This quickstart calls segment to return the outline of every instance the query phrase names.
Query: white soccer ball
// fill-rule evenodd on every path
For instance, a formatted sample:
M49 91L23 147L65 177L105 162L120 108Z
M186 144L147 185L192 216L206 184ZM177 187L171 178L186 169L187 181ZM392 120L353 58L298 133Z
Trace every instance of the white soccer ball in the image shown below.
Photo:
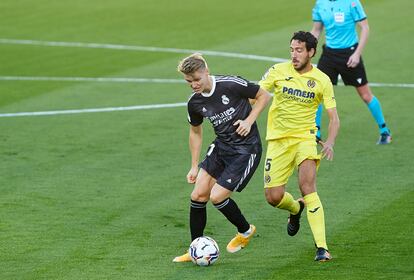
M192 260L192 262L200 266L207 266L211 265L216 262L219 257L219 248L215 240L210 237L206 236L201 237L197 238L190 244L189 250L189 254Z

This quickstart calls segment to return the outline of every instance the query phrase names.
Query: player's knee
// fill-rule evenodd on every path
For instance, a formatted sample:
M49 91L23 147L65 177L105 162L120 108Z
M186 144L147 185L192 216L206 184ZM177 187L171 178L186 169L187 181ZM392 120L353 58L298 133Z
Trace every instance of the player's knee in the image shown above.
M200 202L204 202L209 200L209 194L207 193L203 193L197 190L193 190L193 192L191 194L191 200Z
M300 189L303 196L311 193L316 192L316 184L313 182L305 182L301 184L300 185Z
M280 188L270 188L265 190L265 196L267 201L271 206L275 207L279 204L282 199L284 194L284 190Z
M224 199L219 196L215 194L211 193L209 198L210 200L213 204L217 204L223 201Z

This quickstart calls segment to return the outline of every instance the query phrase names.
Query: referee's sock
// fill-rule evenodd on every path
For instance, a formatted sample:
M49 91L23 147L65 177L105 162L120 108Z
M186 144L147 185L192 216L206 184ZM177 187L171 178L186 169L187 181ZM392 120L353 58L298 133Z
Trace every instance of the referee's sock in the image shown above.
M235 226L236 226L239 233L243 233L247 232L250 228L249 224L241 212L235 201L230 198L228 198L221 202L213 205Z
M312 231L315 243L318 248L322 247L328 250L326 242L325 228L324 213L323 207L318 195L316 192L304 196L304 200L307 208L307 215L308 221Z
M190 222L191 240L193 240L199 237L203 236L204 229L206 225L207 217L206 206L207 202L199 202L192 200L191 199L190 210Z
M300 205L298 201L294 200L293 196L290 194L291 193L285 192L283 197L282 199L276 207L280 209L288 210L291 214L296 215L300 210Z
M377 99L374 95L372 99L367 105L380 130L380 134L389 132L389 130L387 126L386 125L384 117L382 112L381 105L378 99Z

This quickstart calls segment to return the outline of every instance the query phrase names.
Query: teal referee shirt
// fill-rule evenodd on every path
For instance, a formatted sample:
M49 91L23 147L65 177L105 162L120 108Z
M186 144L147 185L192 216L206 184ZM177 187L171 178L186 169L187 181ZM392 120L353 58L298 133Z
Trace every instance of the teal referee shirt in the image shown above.
M366 15L362 6L359 0L317 0L312 12L313 21L322 23L325 27L326 41L326 46L335 49L339 49L348 48L358 43L358 37L356 29L356 22L366 19Z

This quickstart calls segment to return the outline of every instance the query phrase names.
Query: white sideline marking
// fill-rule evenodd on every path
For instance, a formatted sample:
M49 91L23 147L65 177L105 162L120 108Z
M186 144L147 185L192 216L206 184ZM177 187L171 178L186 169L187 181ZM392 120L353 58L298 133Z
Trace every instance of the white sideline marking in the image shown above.
M13 117L34 116L58 115L69 114L89 113L106 112L120 111L137 110L154 109L161 108L165 108L182 107L187 105L187 103L172 103L170 104L160 104L142 105L123 107L96 108L82 109L67 110L49 111L30 112L8 113L4 113L0 114L0 117Z
M202 50L185 49L156 47L113 44L88 43L76 42L47 41L35 40L24 40L16 39L0 38L0 44L36 45L40 46L63 47L93 48L102 49L126 50L137 51L159 52L178 53L185 53L183 54L198 52L206 55L227 57L276 62L281 62L288 61L288 59L274 57L226 52ZM15 80L47 80L64 81L86 81L109 82L140 82L169 83L167 82L175 83L175 79L149 79L139 78L135 79L131 78L93 78L71 77L64 77L60 78L52 77L24 77L20 78L3 76L0 80L13 80L12 78L16 78ZM414 88L414 84L396 83L398 84L388 83L368 83L373 87L391 87Z
M130 83L185 83L184 79L171 79L149 78L136 78L114 77L58 77L26 76L0 76L0 80L7 81L52 81L85 82L107 82Z
M200 50L187 49L169 48L156 47L113 44L88 43L76 42L63 42L51 41L29 40L10 39L4 38L0 38L0 44L8 44L31 45L43 46L60 47L68 47L91 48L103 49L124 50L138 51L157 52L180 53L187 54L199 52L205 55L238 58L267 61L278 62L283 62L288 60L286 59L266 56L235 53L218 51Z
M83 43L79 42L61 42L51 41L29 40L24 40L0 38L0 44L8 44L31 45L58 47L68 47L89 48L106 49L123 50L140 51L157 52L180 53L189 53L200 52L206 55L247 59L256 60L276 62L282 62L287 61L287 59L265 56L226 52L214 51L156 47L123 45L115 44ZM41 77L19 76L0 76L0 81L56 81L107 82L142 83L183 83L184 81L180 79L139 78L95 77ZM38 116L53 115L87 113L119 111L136 110L162 108L180 107L186 105L186 103L173 103L171 104L163 104L143 105L124 107L97 108L51 111L30 112L10 113L0 113L0 117ZM414 84L370 83L369 84L373 87L391 87L414 88Z
M370 87L388 87L405 88L414 88L414 84L396 83L398 84L390 83L372 83L370 82L368 83Z
M105 82L128 83L185 83L184 79L172 79L150 78L137 78L115 77L61 77L23 76L0 76L0 81L51 81L84 82ZM398 83L397 84L391 83L369 83L370 87L384 87L407 88L414 88L414 84L410 84ZM338 83L338 86L344 86L344 83ZM259 81L251 81L256 83Z

